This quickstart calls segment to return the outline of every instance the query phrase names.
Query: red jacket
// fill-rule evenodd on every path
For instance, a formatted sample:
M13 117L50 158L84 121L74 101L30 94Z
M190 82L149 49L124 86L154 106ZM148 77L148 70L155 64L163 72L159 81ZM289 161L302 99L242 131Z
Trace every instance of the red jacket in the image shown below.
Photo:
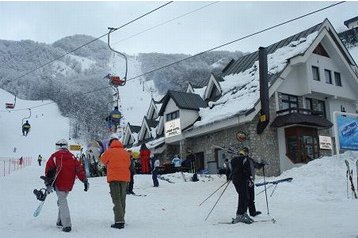
M100 158L102 162L107 168L107 182L109 183L113 181L129 182L130 180L130 165L131 167L130 154L125 149L124 151L123 144L118 140L113 140L108 149L104 152Z
M52 154L46 163L45 174L47 177L51 177L51 174L55 176L58 172L58 174L55 181L54 186L58 191L71 191L73 187L75 180L76 176L82 181L86 180L86 176L83 168L79 162L73 154L66 149L60 149L60 150Z
M148 149L142 149L144 150L140 150L140 159L147 161L151 160L150 159L150 157L151 151Z

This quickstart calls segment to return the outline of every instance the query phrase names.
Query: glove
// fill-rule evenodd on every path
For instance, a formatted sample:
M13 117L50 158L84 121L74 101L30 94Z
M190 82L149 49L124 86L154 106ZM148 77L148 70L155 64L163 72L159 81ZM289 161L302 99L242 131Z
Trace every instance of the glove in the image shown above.
M83 181L84 185L84 191L87 192L89 188L90 184L89 184L87 179Z
M254 185L254 183L251 177L248 181L248 185L249 187L253 187Z
M51 185L47 185L46 188L47 194L49 194L53 192L53 187Z

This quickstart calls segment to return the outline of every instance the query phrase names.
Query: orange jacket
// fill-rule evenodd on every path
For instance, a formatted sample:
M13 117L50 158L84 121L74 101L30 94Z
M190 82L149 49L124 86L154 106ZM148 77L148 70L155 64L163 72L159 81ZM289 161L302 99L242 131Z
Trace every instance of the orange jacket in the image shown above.
M113 140L111 144L108 149L104 152L100 158L102 162L107 168L107 181L108 183L114 181L129 182L130 180L130 164L131 166L130 158L130 154L126 151L123 148L123 147L122 143L118 140Z

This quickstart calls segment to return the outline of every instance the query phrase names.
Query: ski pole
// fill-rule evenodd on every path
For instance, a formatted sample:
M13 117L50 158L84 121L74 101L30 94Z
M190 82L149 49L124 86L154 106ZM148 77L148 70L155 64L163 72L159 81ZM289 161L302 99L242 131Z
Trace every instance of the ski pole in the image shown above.
M256 196L264 192L266 190L264 189L262 190L256 194ZM271 188L271 187L275 185L273 184L269 184L271 185L267 186L267 189Z
M227 188L231 181L230 179L229 182L227 182L225 187L223 191L222 192L214 205L205 219L205 221L206 221L216 206L222 196Z
M229 181L227 181L218 188L211 194L203 201L198 205L200 206L205 202L212 196L221 188L227 183L229 183Z
M264 184L264 188L266 201L267 209L267 213L269 216L269 208L267 194L267 190L265 176L265 171L264 167L266 166L263 166L263 170Z

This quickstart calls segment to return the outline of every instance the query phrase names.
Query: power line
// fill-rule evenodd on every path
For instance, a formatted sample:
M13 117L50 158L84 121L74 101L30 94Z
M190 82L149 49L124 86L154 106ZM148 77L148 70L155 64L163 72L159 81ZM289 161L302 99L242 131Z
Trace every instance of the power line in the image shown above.
M270 27L265 28L256 32L234 40L215 47L207 50L188 57L182 59L168 64L155 69L149 71L140 75L133 77L127 80L128 81L144 76L163 69L169 67L187 60L191 59L209 52L223 47L237 42L250 37L254 36L281 26L303 18L316 13L336 6L340 4L345 3L345 1L341 1L319 9L300 16L294 18L275 25Z
M173 21L181 18L196 12L201 10L212 5L219 3L219 1L215 1L217 2L212 2L201 7L193 10L191 11L176 17L161 23L149 28L137 33L130 36L122 39L113 43L113 45L117 44L124 41L132 38L146 32L154 29L160 26L162 26Z
M51 64L56 61L66 56L67 55L72 53L96 41L108 35L110 33L108 32L74 49L64 54L59 56L48 62L43 64L38 67L27 72L15 78L8 80L17 80L23 77L40 69L46 66ZM112 32L116 31L140 19L164 7L174 2L172 1L170 1L136 18L126 23L119 27L115 28L112 28L114 29L110 31Z
M154 69L142 74L131 78L126 81L129 81L133 80L135 79L152 73L171 66L182 62L196 57L198 56L220 48L234 43L242 40L262 33L278 27L308 16L325 10L336 6L346 2L347 1L341 1L322 8L316 10L308 13L291 19L275 25L270 27L265 28L256 32L237 39L220 45L202 52L196 54L168 64L160 67L156 69ZM111 87L109 86L106 87L83 93L83 94L87 94L102 90ZM27 110L31 108L26 108L24 109L18 109L15 111L26 110ZM114 28L117 30L124 26L122 26L118 28ZM172 2L162 5L163 6L167 5ZM51 103L47 103L46 105L47 105ZM43 105L39 105L38 107L39 107ZM14 111L16 110L12 110L10 111ZM106 35L109 33L105 34Z

